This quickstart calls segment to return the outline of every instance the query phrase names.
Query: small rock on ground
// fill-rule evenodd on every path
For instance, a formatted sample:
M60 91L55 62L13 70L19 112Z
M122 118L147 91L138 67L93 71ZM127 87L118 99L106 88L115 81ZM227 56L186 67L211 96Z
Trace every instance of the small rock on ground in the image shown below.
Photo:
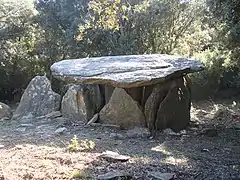
M46 115L46 118L52 119L62 116L61 112L59 111L54 111Z
M118 162L116 161L124 162L128 161L130 158L130 156L121 155L116 152L111 151L107 151L103 153L101 154L103 155L99 156L106 160L112 162Z
M181 131L177 133L172 130L173 129L168 128L168 129L163 130L164 133L168 135L175 136L179 136L188 134L187 133L187 131L185 130L181 130Z
M55 134L62 134L68 129L64 127L60 127L62 128L58 128L55 132Z
M34 125L32 124L21 124L20 127L34 127Z
M175 178L175 173L168 173L154 172L148 172L151 177L156 179L157 180L171 180Z
M21 132L25 132L26 131L26 127L20 127L16 129L16 131Z
M110 137L116 139L124 139L124 136L122 134L118 133L110 133Z
M132 179L132 176L126 173L127 172L117 171L112 171L114 172L109 172L102 175L99 175L97 179L100 180L115 180L119 179L124 180L128 180Z

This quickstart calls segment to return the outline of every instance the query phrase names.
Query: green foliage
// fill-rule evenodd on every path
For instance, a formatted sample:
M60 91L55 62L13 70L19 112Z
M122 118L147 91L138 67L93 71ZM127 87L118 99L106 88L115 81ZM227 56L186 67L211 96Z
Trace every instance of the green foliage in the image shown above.
M85 139L86 140L80 140L80 143L76 135L74 135L74 136L71 140L71 142L68 147L69 151L73 152L82 151L90 151L94 149L95 145L95 143L93 141Z
M78 151L80 146L78 140L77 136L75 134L74 136L71 140L71 142L69 146L68 147L69 150L73 152L76 151Z
M198 93L193 96L195 97L202 98L206 98L206 96L213 97L220 96L219 92L224 90L224 92L227 93L224 97L230 97L237 94L238 93L237 88L240 88L240 82L239 84L240 77L235 65L232 61L231 56L232 54L228 51L224 50L214 49L213 50L207 49L208 50L194 54L194 58L196 59L200 59L205 66L205 70L199 73L194 73L196 74L191 75L193 80L194 87L193 88L197 90L192 92ZM199 89L201 89L201 94L199 94Z
M240 5L238 0L228 0L224 1L218 0L193 0L189 1L175 0L108 0L104 1L92 0L24 0L20 2L12 0L0 0L0 99L8 99L12 100L12 92L20 88L25 88L32 76L46 74L51 78L50 66L55 62L63 59L110 55L140 54L149 53L160 53L175 54L199 59L206 65L206 70L192 76L197 88L203 88L205 97L212 96L225 89L231 89L236 92L239 92L240 82L239 68L240 46ZM54 89L59 90L60 88L59 82L53 80Z
M82 170L78 171L80 170L76 170L72 172L71 177L72 180L77 179L84 179L82 180L92 179L92 177L90 173L88 171Z
M80 171L76 171L72 172L72 176L73 180L75 178L81 178L81 174Z
M195 58L202 60L206 67L204 71L198 74L193 75L197 84L196 89L201 88L203 94L208 96L212 96L231 97L239 94L240 76L239 70L240 44L240 38L239 34L240 30L240 2L233 0L222 1L218 0L216 1L208 0L206 5L210 8L207 13L207 18L205 15L205 20L204 24L207 24L208 28L207 27L205 35L210 36L209 40L204 43L208 49L194 53Z
M0 87L0 99L4 99L2 98L13 100L12 92L20 88L24 88L25 86L33 76L44 73L43 72L44 67L41 63L41 56L37 52L37 40L41 37L38 28L37 30L38 25L32 20L36 14L32 1L24 0L20 2L12 0L0 0L0 72L1 76Z

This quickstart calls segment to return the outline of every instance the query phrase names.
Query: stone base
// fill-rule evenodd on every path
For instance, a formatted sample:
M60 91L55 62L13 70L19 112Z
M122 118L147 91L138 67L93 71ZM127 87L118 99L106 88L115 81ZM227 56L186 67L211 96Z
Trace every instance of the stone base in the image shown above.
M123 89L119 88L115 88L111 97L109 101L100 112L100 122L104 123L108 123L118 125L125 129L128 129L137 126L147 127L153 136L155 135L156 131L162 130L170 127L173 131L177 132L181 130L187 126L190 120L191 94L191 83L190 78L186 76L176 79L167 81L161 84L157 84L153 86L149 86L138 88L127 88Z
M99 122L110 124L117 125L124 129L130 129L136 127L147 127L153 136L155 136L156 132L170 127L173 131L178 132L187 126L190 120L191 94L191 79L187 76L167 81L160 84L157 84L150 86L131 88L115 88L111 86L99 85L79 85L80 88L74 89L77 92L72 93L73 101L77 101L74 106L68 98L68 92L63 99L62 106L62 111L67 112L62 114L68 114L72 115L76 111L76 116L74 116L76 120L80 118L86 122L92 118L95 113L99 113Z

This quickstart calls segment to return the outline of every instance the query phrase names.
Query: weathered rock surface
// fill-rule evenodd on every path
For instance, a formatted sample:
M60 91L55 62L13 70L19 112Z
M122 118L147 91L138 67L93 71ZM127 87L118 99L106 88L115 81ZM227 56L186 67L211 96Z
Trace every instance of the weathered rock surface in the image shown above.
M137 102L133 100L129 94L123 89L119 88L115 88L115 89L110 100L108 104L106 104L100 112L99 115L100 118L100 122L109 124L113 124L118 125L123 128L126 129L133 128L136 126L141 126L141 122L144 122L144 115L139 106Z
M160 129L164 129L166 128L166 124L163 124L161 127L157 127L156 125L157 119L156 121L157 116L157 112L160 104L164 99L170 87L171 82L170 82L163 84L159 84L155 85L152 91L145 104L144 111L145 117L146 119L147 125L151 133L152 134L156 132L156 130Z
M12 117L12 113L11 108L7 105L3 103L0 102L0 120L3 119L11 119Z
M154 87L153 91L147 100L145 106L145 115L146 119L149 129L153 134L157 130L162 130L168 128L170 128L176 132L178 132L187 126L190 120L190 101L191 103L189 88L186 81L184 77L175 80L169 81L163 84L158 84Z
M103 153L102 154L100 157L108 161L113 162L119 162L117 161L121 162L125 162L129 160L130 158L130 156L121 155L116 152L111 151L107 151Z
M63 117L64 117L75 120L81 120L86 122L92 118L96 113L98 113L103 106L104 101L100 91L100 89L98 85L74 85L69 88L67 92L64 96L62 100L61 112L62 112Z
M63 134L66 130L67 132L67 128L63 127L60 128L59 127L56 131L55 129L55 134Z
M80 120L81 116L79 114L77 99L77 93L80 88L81 87L75 86L70 86L65 95L63 96L61 104L61 110L62 116L67 118L76 120Z
M51 84L47 77L43 76L35 76L31 81L22 96L21 99L20 103L16 110L14 114L14 118L18 118L21 117L26 116L29 114L31 114L36 117L43 116L44 116L54 111L55 111L59 110L61 97L60 96L60 95L52 91Z
M179 77L185 73L190 73L199 71L203 70L202 64L198 61L185 58L163 54L153 54L151 55L139 55L117 56L112 56L89 58L79 59L65 60L55 63L51 66L51 70L54 76L58 78L62 79L68 82L83 84L100 84L111 85L115 87L122 87L126 88L135 87L146 86L151 85L165 81L166 78L173 77Z
M123 171L111 171L113 172L109 172L98 176L97 179L100 180L117 180L119 179L124 180L128 180L132 179L132 176L129 174Z
M168 129L163 130L163 133L167 135L174 136L178 136L187 135L187 131L185 130L181 130L181 131L177 133L173 131L173 130L168 128Z

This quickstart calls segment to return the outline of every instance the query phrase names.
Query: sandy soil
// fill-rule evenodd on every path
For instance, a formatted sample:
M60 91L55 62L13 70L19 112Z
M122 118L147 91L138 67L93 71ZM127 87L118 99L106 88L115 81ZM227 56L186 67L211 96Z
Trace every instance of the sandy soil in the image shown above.
M176 174L175 179L184 180L192 179L201 180L227 180L240 179L240 112L238 112L239 106L232 107L230 102L221 102L221 104L214 102L207 101L203 102L193 103L192 114L192 121L190 127L186 130L186 134L178 135L172 135L168 133L159 133L158 138L154 140L149 140L146 136L142 136L129 138L125 130L120 130L104 127L85 127L81 124L66 123L62 118L49 120L45 119L25 119L13 121L0 121L0 179L5 180L36 179L97 179L97 176L113 170L122 170L131 174L133 179L147 180L151 178L148 173L153 171L164 172L171 172ZM87 152L70 152L67 147L75 134L80 139L87 139L95 142L95 148ZM107 150L118 152L121 154L131 156L130 160L126 162L109 162L99 157L100 154ZM62 134L56 134L55 130L63 126L68 129Z

